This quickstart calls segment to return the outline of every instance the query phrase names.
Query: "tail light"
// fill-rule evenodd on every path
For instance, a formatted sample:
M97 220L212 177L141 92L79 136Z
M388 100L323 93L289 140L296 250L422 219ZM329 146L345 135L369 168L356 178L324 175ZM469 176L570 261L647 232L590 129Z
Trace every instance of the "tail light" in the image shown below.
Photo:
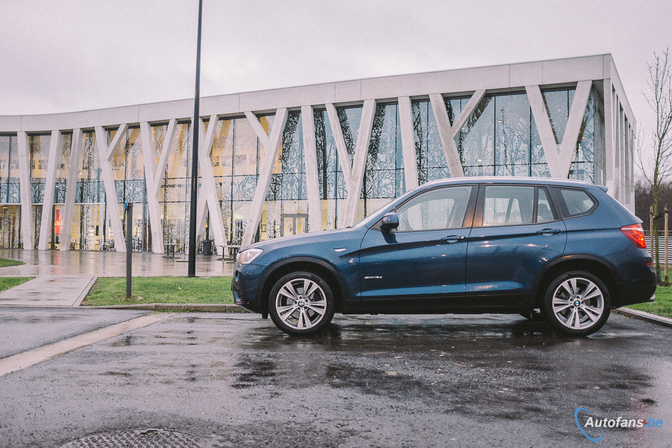
M641 224L632 225L624 226L620 228L621 232L638 248L646 249L646 243L643 229Z

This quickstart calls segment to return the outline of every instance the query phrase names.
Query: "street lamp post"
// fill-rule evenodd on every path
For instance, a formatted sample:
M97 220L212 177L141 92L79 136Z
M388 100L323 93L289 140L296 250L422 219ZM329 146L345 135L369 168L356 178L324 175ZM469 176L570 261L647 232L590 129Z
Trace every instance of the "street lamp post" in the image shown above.
M200 90L200 66L201 44L202 3L202 0L199 0L198 24L197 43L196 72L194 107L194 114L192 122L193 148L191 184L190 209L189 236L188 273L188 277L195 277L196 265L196 241L198 177L198 155L200 120L199 122Z

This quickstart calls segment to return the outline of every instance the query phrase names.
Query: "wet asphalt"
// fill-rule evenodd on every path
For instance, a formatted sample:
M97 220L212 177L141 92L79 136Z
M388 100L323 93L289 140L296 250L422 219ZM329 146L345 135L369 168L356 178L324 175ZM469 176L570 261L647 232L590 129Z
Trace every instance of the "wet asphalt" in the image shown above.
M573 338L556 335L543 323L505 315L459 316L337 316L327 332L310 338L288 337L277 330L270 321L251 314L172 313L167 319L0 377L0 447L58 447L93 434L123 433L151 428L191 435L203 447L265 446L280 447L424 447L443 446L558 447L659 447L672 445L672 329L614 314L600 332L588 338ZM71 335L138 316L143 312L96 310L2 308L0 312L0 357ZM603 429L601 442L592 442L580 432L573 413L580 406L599 418L662 419L662 427L631 429ZM597 439L601 431L590 429L588 435Z

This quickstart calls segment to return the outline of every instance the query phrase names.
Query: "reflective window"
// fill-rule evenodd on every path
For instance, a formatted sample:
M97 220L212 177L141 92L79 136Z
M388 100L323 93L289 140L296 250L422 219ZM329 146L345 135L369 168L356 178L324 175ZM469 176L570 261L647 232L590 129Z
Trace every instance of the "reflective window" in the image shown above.
M368 148L365 175L363 181L361 197L362 201L359 218L367 216L377 210L391 199L402 195L405 191L403 163L403 153L401 145L401 139L398 110L397 104L377 104Z
M36 204L43 203L45 181L47 176L47 168L51 135L47 134L45 135L33 135L29 136L30 155L31 200L31 203Z
M24 242L24 248L30 248L37 249L39 241L41 222L43 208L42 204L44 197L44 191L47 174L47 168L51 135L47 134L44 135L29 135L30 165L30 178L31 204L32 225L31 232L32 248L28 242Z
M496 226L526 224L531 224L533 220L534 192L535 186L486 186L484 207L483 214L483 226Z
M52 227L49 234L49 243L48 247L51 249L60 249L61 230L63 223L63 215L64 209L62 204L65 203L68 173L70 169L73 133L61 133L57 154L56 170L56 174L54 190L54 201L52 219Z
M585 191L576 189L569 189L559 188L566 209L565 212L566 216L570 217L586 213L592 209L595 204L593 200Z
M163 227L164 243L176 244L176 251L185 252L188 238L191 164L191 123L185 123L176 124L170 155L164 172L160 174L162 179L159 197L159 201L163 216L162 223ZM154 130L155 145L166 139L167 124Z
M105 202L105 190L101 174L96 144L96 136L94 132L83 132L81 145L83 154L82 161L79 171L75 203L101 203Z
M446 157L438 131L431 103L427 99L424 101L412 101L415 148L418 177L418 181L420 185L430 181L446 178L450 178ZM449 111L449 116L452 124L456 112L453 112L452 107ZM460 100L452 100L457 102L458 108L460 104ZM447 104L452 104L449 100Z
M246 118L218 119L211 154L214 175L218 194L221 205L221 210L227 242L236 245L241 243L250 209L253 200L260 168L265 154L265 148L260 143L254 130ZM258 116L258 120L267 134L271 131L274 116ZM260 230L265 232L267 227L262 216Z
M0 203L11 204L20 204L19 174L18 149L17 137L13 135L0 135Z
M555 215L546 190L545 188L538 188L537 211L537 217L536 222L539 223L550 222L555 220Z
M604 184L606 180L605 178L606 168L604 160L604 144L598 144L595 133L601 131L595 120L596 109L595 92L591 91L585 111L576 149L573 155L568 178L590 181L589 182L597 184Z
M106 211L107 211L106 197L104 183L102 178L95 131L82 132L81 141L82 158L81 164L78 168L79 173L75 197L76 204L74 208L71 235L70 250L97 250L114 247L114 238ZM119 206L116 201L109 206Z
M261 239L274 238L307 232L306 226L308 209L303 137L302 116L300 111L293 111L288 113L281 143L267 193L261 224Z
M399 225L395 232L438 230L462 227L472 188L471 186L461 186L436 189L421 194L402 205L396 212L399 218Z
M151 226L147 204L147 196L144 165L144 156L139 127L129 127L121 137L112 157L111 162L119 211L122 219L122 227L126 233L127 226L126 219L132 219L132 251L148 251L152 250ZM124 207L124 203L133 203L133 216L129 217ZM108 144L116 137L117 130L109 130L108 135Z
M550 173L535 121L526 93L486 94L454 137L465 176L527 176L550 177ZM440 139L431 105L428 100L416 100L412 102L415 145L419 183L422 184L432 180L449 177L446 157ZM591 91L582 126L577 141L577 148L573 157L569 177L588 180L596 183L603 182L604 176L605 154L600 120L595 120L595 114L600 112L595 92ZM556 140L556 145L562 142L575 92L575 88L541 92ZM461 114L470 97L444 99L449 119L452 125Z
M314 110L314 119L318 168L318 180L323 209L323 229L333 229L341 227L347 194L347 187L341 163L348 163L351 167L354 156L362 113L362 106L356 107L336 108L338 124L331 123L326 110ZM332 129L333 125L340 126L349 160L342 162L339 157Z

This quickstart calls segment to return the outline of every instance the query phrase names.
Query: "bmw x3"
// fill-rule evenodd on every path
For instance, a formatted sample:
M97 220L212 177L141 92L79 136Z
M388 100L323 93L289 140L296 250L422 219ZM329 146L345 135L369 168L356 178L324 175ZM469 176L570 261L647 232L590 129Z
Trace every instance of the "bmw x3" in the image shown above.
M270 316L280 330L293 335L306 335L318 332L330 323L335 313L369 314L508 313L530 317L538 311L554 329L570 335L589 335L599 330L608 319L611 309L631 304L652 301L656 283L640 220L606 193L606 188L578 181L531 178L500 178L447 179L428 183L398 198L350 228L305 234L263 241L246 247L238 254L232 287L235 303L266 318Z

